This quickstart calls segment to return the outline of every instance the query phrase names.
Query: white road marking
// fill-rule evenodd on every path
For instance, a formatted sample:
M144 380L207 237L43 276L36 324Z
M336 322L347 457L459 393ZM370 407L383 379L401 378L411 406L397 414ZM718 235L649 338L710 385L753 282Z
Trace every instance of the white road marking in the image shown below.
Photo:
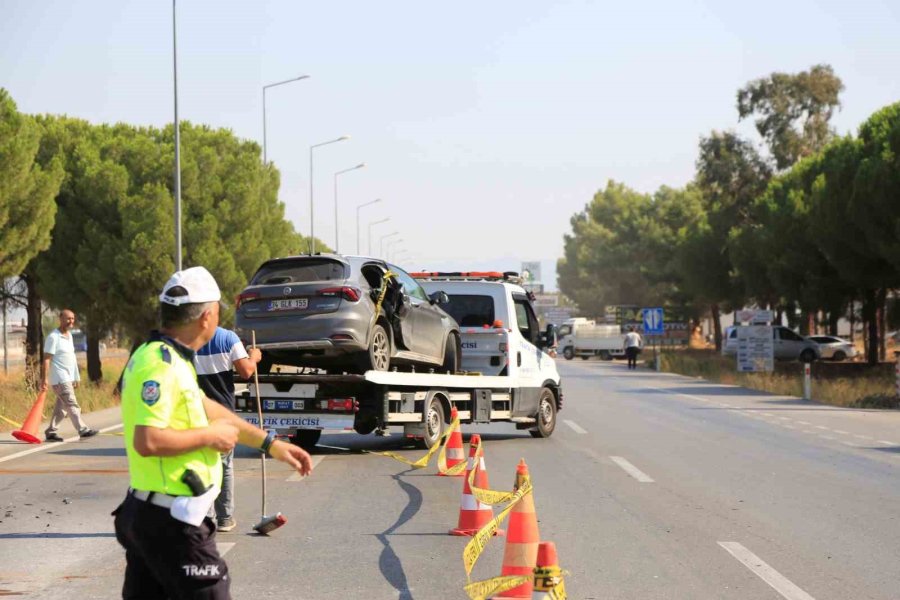
M804 421L799 421L797 422L801 424L806 426L813 425L811 423Z
M295 472L285 480L291 482L301 481L307 478L297 472ZM315 455L311 457L313 466L314 469L324 458L324 455Z
M825 435L819 435L820 438L823 439L831 441L834 441L835 439L834 437Z
M849 432L841 430L836 429L832 431L836 432L834 433L845 435L849 435Z
M857 434L854 434L854 438L855 437L859 439L869 440L874 439L869 436Z
M815 428L817 429L829 431L830 429L830 428L818 425L816 425Z
M878 440L878 442L885 445L889 445L893 446L897 445L897 443L892 441L882 440Z
M725 403L719 403L719 406L729 408L733 407L732 406L732 405Z
M216 547L220 556L223 557L237 544L233 542L217 542Z
M576 423L570 420L564 420L563 422L567 425L574 431L579 434L585 434L588 432Z
M842 444L851 447L856 448L860 447L859 446L852 442L845 441L841 441Z
M11 460L38 452L54 448L57 448L67 443L75 442L80 440L80 437L76 435L65 439L61 442L53 442L55 443L44 442L40 445L11 455L0 458L0 463ZM99 433L105 433L122 427L122 423L99 429ZM44 432L38 432L42 435Z
M768 417L774 417L775 415L771 413L763 412L759 414L761 414Z
M738 542L718 542L719 545L731 554L735 558L774 589L787 600L815 600L814 598L782 575L764 561Z
M787 421L791 421L791 419L787 417L781 416L779 417L777 417L781 420Z
M610 459L623 469L628 474L641 483L652 483L654 480L641 471L624 458L617 456L610 456Z

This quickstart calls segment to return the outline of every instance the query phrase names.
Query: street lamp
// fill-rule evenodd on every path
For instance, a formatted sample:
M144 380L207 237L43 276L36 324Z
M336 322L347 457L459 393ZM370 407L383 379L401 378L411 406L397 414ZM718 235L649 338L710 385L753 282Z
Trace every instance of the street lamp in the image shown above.
M339 171L334 174L334 201L335 223L335 252L339 254L339 232L338 209L338 189L337 182L338 176L346 173L352 171L366 167L366 163L364 162L353 167Z
M397 263L402 259L410 259L411 257L408 251L404 248L400 248L392 252L391 258L391 262Z
M386 245L386 252L384 256L385 260L390 260L389 257L391 256L392 248L395 244L402 242L403 240L402 238L398 238L390 241Z
M350 139L350 135L345 135L338 138L310 146L310 239L309 243L310 249L310 255L315 254L314 227L314 212L313 163L314 149L323 146L339 142Z
M269 88L283 85L289 83L309 78L309 75L304 75L294 78L266 85L264 85L262 89L263 95L263 139L264 165L267 164L267 152L266 117L266 90Z
M400 233L398 230L393 232L385 235L381 237L380 244L380 257L385 258L385 251L384 244L385 240L396 235L399 235Z
M356 211L356 252L358 256L360 253L360 234L359 236L360 228L359 224L360 216L360 209L366 206L368 206L382 201L379 197L378 199L358 205Z
M181 218L181 184L180 161L180 129L178 113L177 61L176 3L177 0L173 0L173 78L174 100L174 128L175 162L174 184L175 190L175 208L174 212L175 226L175 257L176 271L182 271L182 241Z
M369 223L368 230L368 254L371 258L372 254L372 248L371 244L372 238L372 227L379 224L384 223L390 220L390 217L386 217L386 218L376 221Z

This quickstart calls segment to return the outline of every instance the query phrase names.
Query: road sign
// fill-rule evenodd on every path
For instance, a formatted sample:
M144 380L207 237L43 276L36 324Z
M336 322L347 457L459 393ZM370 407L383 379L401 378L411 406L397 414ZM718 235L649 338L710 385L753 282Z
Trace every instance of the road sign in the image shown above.
M664 335L664 315L663 308L643 308L642 312L643 328L645 335Z
M742 372L772 372L774 368L774 350L773 327L764 325L756 325L752 326L737 326L737 371Z

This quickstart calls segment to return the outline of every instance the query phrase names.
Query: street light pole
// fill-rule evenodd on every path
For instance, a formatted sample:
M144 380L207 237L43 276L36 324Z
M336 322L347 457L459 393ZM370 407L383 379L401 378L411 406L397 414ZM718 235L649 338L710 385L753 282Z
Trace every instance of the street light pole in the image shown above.
M263 151L264 165L267 165L267 142L266 119L266 90L269 88L278 86L308 78L311 77L308 75L304 75L294 78L266 85L264 85L262 89L263 93Z
M361 204L357 206L356 213L356 252L358 256L360 253L360 209L367 206L377 203L381 201L380 198L372 201Z
M403 238L393 240L389 241L386 245L386 252L384 258L390 262L390 258L392 253L392 249L394 245L403 241Z
M391 233L381 237L380 244L380 257L385 258L385 252L384 243L386 239L394 236L399 235L400 231L395 231Z
M335 139L310 146L310 241L309 239L310 255L315 254L314 221L314 197L313 174L313 163L314 149L323 146L339 142L350 139L350 135L345 135Z
M372 226L380 224L389 221L391 217L386 217L386 218L376 221L369 223L368 230L368 254L371 258L372 254L372 243L371 245L372 237Z
M364 162L353 167L339 171L334 174L334 202L335 224L335 252L339 254L339 229L338 206L338 176L345 173L366 167L366 163Z
M178 113L177 59L176 0L173 0L173 71L174 105L174 128L175 162L174 184L175 190L175 207L174 211L175 225L175 257L176 271L182 271L182 241L181 218L181 184L180 161L180 129Z

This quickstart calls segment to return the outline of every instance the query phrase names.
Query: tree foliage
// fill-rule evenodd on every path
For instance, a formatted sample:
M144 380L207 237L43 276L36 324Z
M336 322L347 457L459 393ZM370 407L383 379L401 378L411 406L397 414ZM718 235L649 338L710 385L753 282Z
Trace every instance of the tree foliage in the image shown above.
M64 175L58 160L49 160L43 166L35 162L41 136L41 130L31 117L19 113L14 102L5 89L0 88L0 279L20 274L32 258L49 245L56 209L54 199Z
M821 150L833 137L833 131L829 124L835 108L839 107L839 96L844 84L829 65L815 65L807 71L793 74L777 72L751 82L737 92L737 106L740 119L756 115L755 124L758 132L766 140L779 171L789 167L799 159Z

